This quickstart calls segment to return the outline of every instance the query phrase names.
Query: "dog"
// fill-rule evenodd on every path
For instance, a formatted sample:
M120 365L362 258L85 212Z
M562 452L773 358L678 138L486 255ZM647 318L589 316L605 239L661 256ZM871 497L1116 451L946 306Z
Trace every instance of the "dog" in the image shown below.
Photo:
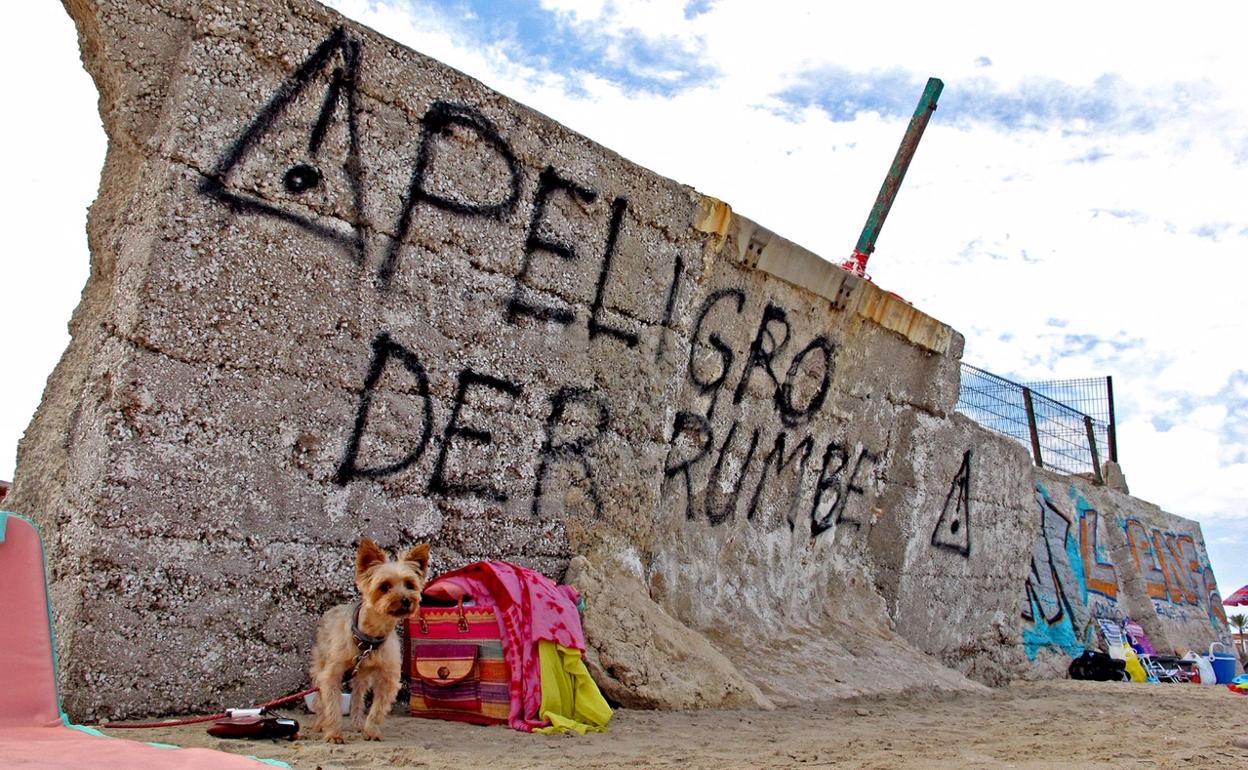
M358 544L355 562L355 581L361 595L360 601L336 606L325 612L318 625L310 672L313 685L317 687L316 714L312 730L322 732L327 742L344 743L341 729L341 699L344 677L349 678L351 724L369 740L382 740L380 729L400 688L402 655L396 629L399 623L417 615L427 575L430 547L428 543L416 544L395 561L373 540L364 537ZM372 705L364 719L365 695L372 691Z

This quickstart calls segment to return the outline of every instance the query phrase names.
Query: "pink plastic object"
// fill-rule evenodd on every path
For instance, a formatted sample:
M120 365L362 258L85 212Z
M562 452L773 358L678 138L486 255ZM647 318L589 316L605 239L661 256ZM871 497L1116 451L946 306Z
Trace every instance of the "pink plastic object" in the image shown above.
M57 697L47 599L44 587L42 548L37 533L31 524L24 519L0 513L4 518L4 530L0 542L0 617L5 619L0 628L0 727L48 727L62 724Z
M0 626L0 767L43 769L79 767L95 770L132 770L136 768L165 768L173 770L254 770L270 766L247 757L205 749L175 749L100 735L66 725L60 714L41 542L33 525L23 518L0 511Z
M870 255L861 252L855 249L851 255L851 257L840 264L841 268L853 273L858 276L869 279L866 273L866 266Z

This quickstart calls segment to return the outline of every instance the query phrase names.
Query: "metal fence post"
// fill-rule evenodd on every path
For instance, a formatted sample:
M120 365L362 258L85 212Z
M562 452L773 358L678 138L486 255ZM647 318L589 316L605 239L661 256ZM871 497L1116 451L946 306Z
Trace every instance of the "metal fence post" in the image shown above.
M1116 463L1118 462L1116 435L1116 426L1112 380L1112 376L1106 376L1106 383L1108 406L1108 418L1107 435L1109 460Z
M1084 421L1091 457L1095 481L1098 485L1104 483L1100 465L1095 436L1091 417L1084 414Z
M1037 467L1044 468L1043 463L1031 391L1028 387L1023 387L1023 396L1025 408L1027 416L1034 461Z

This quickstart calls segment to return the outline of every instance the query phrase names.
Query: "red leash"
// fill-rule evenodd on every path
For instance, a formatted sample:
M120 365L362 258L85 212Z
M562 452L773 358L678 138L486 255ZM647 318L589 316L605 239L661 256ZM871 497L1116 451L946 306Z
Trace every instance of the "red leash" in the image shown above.
M180 726L218 720L227 716L229 712L221 712L213 715L175 720L133 723L110 723L98 726L110 729L115 728L150 728ZM255 708L263 709L287 703L298 699L308 694L315 692L319 689L314 687L261 704Z

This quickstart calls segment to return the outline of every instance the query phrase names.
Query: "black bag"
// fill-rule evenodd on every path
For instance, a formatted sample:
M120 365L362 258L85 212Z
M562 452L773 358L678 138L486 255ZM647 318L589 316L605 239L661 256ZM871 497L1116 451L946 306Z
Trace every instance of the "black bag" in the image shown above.
M1112 658L1108 655L1099 651L1090 649L1084 651L1081 656L1072 660L1068 669L1070 679L1102 681L1129 681L1129 676L1125 669L1125 662Z

